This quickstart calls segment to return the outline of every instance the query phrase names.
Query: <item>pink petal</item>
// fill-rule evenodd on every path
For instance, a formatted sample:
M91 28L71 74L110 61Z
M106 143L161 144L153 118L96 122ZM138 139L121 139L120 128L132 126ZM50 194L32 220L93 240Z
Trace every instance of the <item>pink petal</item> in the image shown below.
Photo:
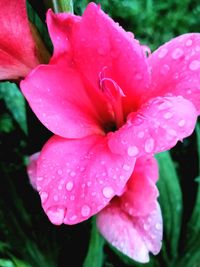
M132 172L134 167L135 159L130 160L129 158L123 157L112 153L107 146L107 138L99 136L92 136L79 140L69 140L54 136L47 143L42 150L37 165L37 189L39 192L42 200L42 204L45 211L51 222L58 225L63 223L68 224L75 224L87 219L99 211L107 205L114 195L122 195L124 187Z
M26 9L26 0L15 0L9 1L5 0L1 0L0 11L0 23L1 27L0 34L0 79L14 79L25 76L32 68L39 64L38 56L38 52L29 26Z
M180 96L181 97L158 97L151 100L146 104L142 106L140 110L136 113L131 113L128 118L126 124L117 131L109 134L109 148L115 153L122 154L126 154L130 156L137 157L144 155L152 155L159 152L167 150L175 146L178 141L190 135L194 129L197 116L196 110L192 103Z
M27 168L28 176L29 176L29 180L33 188L36 190L37 174L37 161L39 157L40 152L36 152L38 153L35 153L29 157L29 164Z
M123 210L128 214L135 217L142 216L146 216L156 209L157 202L156 200L158 196L158 191L155 184L155 180L157 180L158 176L158 167L157 163L155 159L151 157L141 157L137 159L133 174L132 175L127 184L126 189L124 193L120 198L120 200Z
M82 18L73 16L61 15L54 15L53 19L51 14L49 13L47 18L49 30L54 42L55 51L73 50L73 59L77 68L92 87L98 91L99 77L100 73L105 70L107 77L112 79L120 86L127 97L124 100L125 114L136 106L142 94L146 92L146 87L149 82L149 76L147 64L147 61L144 55L143 49L130 33L126 32L120 27L94 3L90 3L87 7L82 17ZM56 40L55 28L56 28L56 34L59 29L60 33L59 35L61 41ZM62 47L64 42L66 44L66 48Z
M38 67L27 76L25 80L21 82L20 86L31 107L42 123L52 132L61 136L71 138L77 138L89 135L95 133L104 134L102 129L100 129L100 124L97 119L93 105L90 101L85 91L83 83L78 73L72 68L67 65L66 58L64 58L55 65L42 65Z
M200 111L200 33L192 33L190 34L185 34L174 39L170 41L162 46L152 54L149 58L149 63L152 69L152 83L153 81L152 89L150 92L150 97L154 96L163 95L167 93L171 93L174 95L181 95L193 102L199 113Z
M144 263L149 262L149 252L152 252L154 254L158 254L160 250L161 246L162 234L162 218L160 209L158 204L155 210L145 217L132 217L123 212L119 205L113 201L113 203L108 206L100 212L97 216L97 225L101 233L105 238L109 242L120 251L125 254L132 259L139 262Z

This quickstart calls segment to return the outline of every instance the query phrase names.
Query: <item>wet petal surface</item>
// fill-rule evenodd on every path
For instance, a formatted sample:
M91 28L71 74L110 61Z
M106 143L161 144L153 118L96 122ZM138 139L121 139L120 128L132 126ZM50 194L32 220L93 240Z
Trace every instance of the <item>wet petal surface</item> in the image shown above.
M161 246L162 234L162 218L160 208L158 204L156 209L147 216L143 217L133 217L129 216L125 213L120 208L116 203L112 203L107 207L100 212L97 216L97 225L101 233L105 238L109 242L116 248L120 251L125 254L132 259L139 262L144 263L149 262L149 252L152 252L154 254L158 254L160 250Z
M199 113L200 111L200 33L192 33L190 34L185 34L173 39L162 46L151 55L148 60L151 68L152 74L152 84L149 95L145 97L161 96L167 93L173 94L175 96L180 95L191 101L195 106Z
M42 204L45 211L51 222L58 225L62 223L69 224L74 224L82 221L88 218L98 212L107 205L114 195L122 195L124 187L132 172L134 167L135 159L118 155L112 153L107 145L107 140L105 137L95 136L88 137L80 140L67 140L54 135L47 143L42 150L37 165L37 180L36 185L41 197Z
M194 129L197 117L197 111L191 102L180 96L178 97L162 97L154 98L140 108L137 113L131 113L128 118L126 124L117 131L109 134L109 144L110 148L114 153L127 154L131 157L147 155L152 155L159 152L167 150L175 146L178 141L190 135Z

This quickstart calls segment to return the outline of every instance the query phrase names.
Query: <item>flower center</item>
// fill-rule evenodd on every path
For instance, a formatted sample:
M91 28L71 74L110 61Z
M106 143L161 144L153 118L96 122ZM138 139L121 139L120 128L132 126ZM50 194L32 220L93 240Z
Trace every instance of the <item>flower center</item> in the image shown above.
M124 116L122 102L122 97L125 97L125 95L123 91L117 83L111 78L105 77L105 68L107 67L104 67L102 71L99 75L99 82L100 88L104 95L108 103L108 106L116 124L116 127L119 128L124 124Z

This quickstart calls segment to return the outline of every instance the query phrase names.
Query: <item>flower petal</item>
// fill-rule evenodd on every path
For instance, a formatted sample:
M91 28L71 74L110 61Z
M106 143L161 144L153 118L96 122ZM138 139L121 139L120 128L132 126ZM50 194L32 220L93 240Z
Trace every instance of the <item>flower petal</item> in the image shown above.
M39 191L44 209L51 222L58 225L63 223L68 224L74 224L87 219L91 216L99 211L107 205L113 196L122 194L124 187L132 172L134 167L135 159L131 160L127 157L123 157L112 153L107 146L107 138L99 136L92 136L81 139L67 140L54 135L47 143L42 150L37 165L37 190Z
M98 91L99 79L99 75L104 71L107 78L110 78L116 82L122 89L122 90L127 97L123 99L124 105L125 113L135 108L142 94L146 91L146 87L149 82L150 77L144 52L138 41L131 34L126 32L97 6L96 4L90 3L87 7L82 17L69 16L63 15L52 15L52 13L48 13L47 20L50 34L53 38L55 49L56 51L73 50L73 58L75 65L91 85L94 88ZM56 27L56 33L60 31L59 37L65 41L61 42L56 41L55 29ZM66 43L66 38L68 42L64 48L62 44ZM62 23L62 27L58 26Z
M131 113L128 118L126 124L117 131L109 134L109 147L114 153L127 154L131 157L146 155L152 155L159 152L167 150L175 146L178 141L190 135L194 129L197 117L197 111L191 102L181 97L158 97L151 100L140 108L137 113Z
M156 209L157 202L156 200L158 196L158 191L155 182L158 177L158 167L157 163L155 159L151 157L141 157L137 159L133 174L132 175L127 184L126 190L125 190L124 194L120 197L120 201L123 209L126 213L134 217L142 216L146 216Z
M20 86L32 109L40 120L49 130L58 135L70 138L77 138L89 135L95 133L103 134L102 129L98 126L98 122L92 105L86 93L81 79L75 70L67 65L65 58L55 65L42 65L38 67L27 76L25 80L21 82Z
M36 152L38 153L35 153L29 157L29 164L27 168L27 172L29 177L29 180L33 188L36 190L37 173L37 161L39 157L40 152Z
M13 0L11 1L1 0L0 11L0 23L1 27L0 36L0 79L16 79L19 77L23 77L34 67L39 64L39 52L36 47L33 36L31 32L27 16L26 7L26 0Z
M132 259L139 262L144 263L149 262L149 251L154 254L158 254L160 250L161 246L162 234L162 218L160 209L158 204L155 210L145 217L132 217L126 214L120 207L117 203L113 201L113 203L108 206L100 212L97 216L97 225L101 233L105 238L109 242L120 251L125 254Z
M155 96L161 96L167 93L171 93L174 95L181 95L187 99L193 102L197 109L200 114L200 33L192 33L190 34L185 34L176 38L175 38L162 46L152 54L149 58L149 63L152 69L152 88L150 92L150 97Z

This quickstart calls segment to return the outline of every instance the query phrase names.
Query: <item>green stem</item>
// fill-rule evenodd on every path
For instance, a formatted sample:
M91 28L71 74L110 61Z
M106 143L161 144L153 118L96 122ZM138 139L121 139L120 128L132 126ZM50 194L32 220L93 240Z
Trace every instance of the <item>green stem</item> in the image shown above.
M84 262L83 267L93 267L95 262L95 267L102 267L103 265L103 250L105 241L98 231L96 224L96 220L97 219L93 218L92 223L91 235L89 243L89 247L88 250L87 255Z
M71 0L52 0L53 10L54 8L55 13L64 12L68 12L73 14L73 1Z

